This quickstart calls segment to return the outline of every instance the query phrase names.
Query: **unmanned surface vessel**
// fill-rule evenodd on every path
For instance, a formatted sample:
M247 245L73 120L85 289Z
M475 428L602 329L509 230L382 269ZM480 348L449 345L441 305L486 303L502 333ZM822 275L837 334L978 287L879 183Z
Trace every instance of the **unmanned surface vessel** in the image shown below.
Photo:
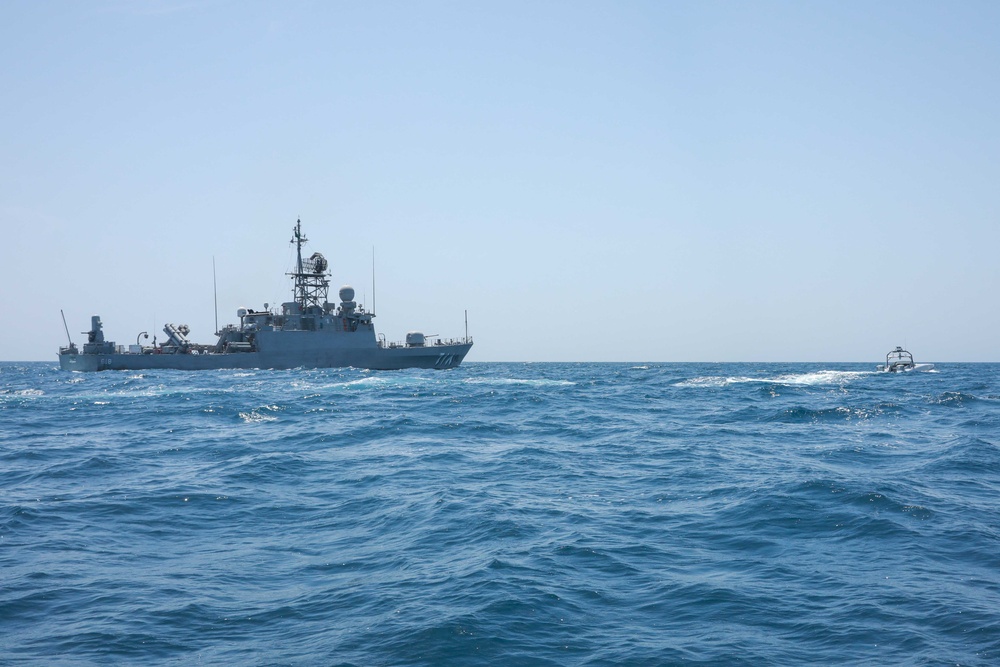
M914 363L912 354L898 345L894 350L890 351L887 355L885 364L876 367L876 370L882 372L903 372L916 370L921 371L931 370L935 366L931 363L924 363L918 364Z
M189 328L185 325L165 324L167 341L158 345L123 345L105 340L100 316L94 315L82 351L71 341L58 351L62 370L80 371L167 369L194 370L244 368L278 369L303 368L350 367L380 370L415 368L447 369L458 366L473 346L467 332L463 339L447 340L417 332L409 332L404 343L386 343L384 336L377 336L372 321L375 315L354 302L354 289L347 284L339 290L340 303L328 303L329 276L327 259L318 252L303 260L302 247L307 242L298 220L291 243L296 244L297 260L294 272L290 273L294 283L293 300L282 304L280 310L271 311L266 303L262 311L240 308L237 312L241 323L227 325L217 332L218 340L213 344L195 344L188 339Z

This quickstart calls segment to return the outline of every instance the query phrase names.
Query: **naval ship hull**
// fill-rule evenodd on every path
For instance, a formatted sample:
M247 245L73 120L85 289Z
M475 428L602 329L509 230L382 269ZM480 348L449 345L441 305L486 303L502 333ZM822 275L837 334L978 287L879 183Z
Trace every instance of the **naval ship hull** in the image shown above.
M352 367L376 370L397 370L409 368L444 369L458 366L471 348L471 344L430 346L422 348L382 348L361 353L357 350L304 353L269 354L261 352L187 354L146 354L124 353L96 354L59 354L61 370L88 372L108 370L145 370L164 369L187 370L325 368Z

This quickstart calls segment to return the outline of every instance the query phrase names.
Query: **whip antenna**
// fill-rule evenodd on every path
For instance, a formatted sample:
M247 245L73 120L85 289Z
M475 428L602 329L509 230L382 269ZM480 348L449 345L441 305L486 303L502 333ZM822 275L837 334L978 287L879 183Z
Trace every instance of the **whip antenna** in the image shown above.
M60 309L60 311L64 325L64 329L65 329L69 345L72 347L73 344L69 333L68 328L63 310L64 309Z
M218 321L218 312L217 293L216 270L215 258L214 255L212 259L213 267L213 290L214 296L215 318L215 322L216 336L219 332Z

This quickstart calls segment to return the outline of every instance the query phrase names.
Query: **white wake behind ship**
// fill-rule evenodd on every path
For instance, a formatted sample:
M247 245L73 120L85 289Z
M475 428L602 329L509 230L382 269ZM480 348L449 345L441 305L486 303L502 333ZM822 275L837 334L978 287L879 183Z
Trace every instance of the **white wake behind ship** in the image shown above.
M58 350L62 370L79 371L168 369L192 370L261 368L268 369L351 367L378 370L414 368L446 369L458 366L474 344L466 332L465 338L448 340L414 331L407 334L405 342L386 342L384 336L377 335L372 321L375 315L354 302L355 290L347 284L339 290L339 303L328 302L329 280L328 261L318 251L304 260L302 249L307 240L302 233L300 219L296 224L292 241L297 251L296 268L290 275L294 281L293 300L272 311L266 303L261 311L241 308L236 312L241 322L222 327L214 344L195 344L188 339L189 329L186 325L166 324L163 329L168 339L161 344L124 346L105 339L100 315L94 315L82 351L70 338L69 345Z

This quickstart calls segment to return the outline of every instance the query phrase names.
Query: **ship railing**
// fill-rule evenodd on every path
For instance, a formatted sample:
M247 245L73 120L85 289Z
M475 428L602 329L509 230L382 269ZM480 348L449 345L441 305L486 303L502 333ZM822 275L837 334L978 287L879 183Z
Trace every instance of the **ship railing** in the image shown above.
M399 341L391 341L387 342L380 338L378 341L378 347L390 349L413 347L432 348L444 346L469 344L473 344L473 339L470 335L469 337L443 339L445 338L435 337L432 343L429 338L424 345L414 346L408 346L405 342Z

